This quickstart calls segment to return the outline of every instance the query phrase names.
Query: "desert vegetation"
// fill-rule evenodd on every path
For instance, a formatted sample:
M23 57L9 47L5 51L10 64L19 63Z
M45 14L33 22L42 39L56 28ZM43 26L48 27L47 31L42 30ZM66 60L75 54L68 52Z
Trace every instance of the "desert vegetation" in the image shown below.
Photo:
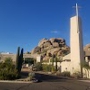
M20 47L18 47L17 51L16 64L14 63L13 62L12 58L8 57L9 58L5 58L4 62L0 62L0 79L3 80L13 80L21 77L21 72L20 74L21 70L23 61L23 48L21 49L21 53L20 51Z

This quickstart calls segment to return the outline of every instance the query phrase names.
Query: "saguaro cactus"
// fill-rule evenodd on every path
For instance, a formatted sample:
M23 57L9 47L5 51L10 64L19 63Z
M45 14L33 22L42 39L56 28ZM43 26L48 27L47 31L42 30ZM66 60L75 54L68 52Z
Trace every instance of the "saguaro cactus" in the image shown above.
M19 58L20 54L20 47L18 47L16 57L16 68L18 72L19 68L19 60L20 56Z
M23 60L23 48L22 48L20 53L20 48L19 46L17 50L16 63L16 68L19 74L21 71Z
M21 71L23 60L23 48L21 49L20 60L20 71Z

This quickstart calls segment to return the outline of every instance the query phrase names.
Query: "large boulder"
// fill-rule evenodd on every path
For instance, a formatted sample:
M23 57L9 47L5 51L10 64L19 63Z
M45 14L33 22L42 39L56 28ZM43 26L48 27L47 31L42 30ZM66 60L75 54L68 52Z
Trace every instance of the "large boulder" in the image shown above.
M55 38L50 38L51 43L55 42Z
M60 48L54 48L52 49L47 51L47 53L51 53L52 55L55 54L60 51Z
M44 39L43 39L39 42L38 46L42 46L44 43L48 41L45 37Z
M59 47L59 43L55 42L53 43L52 44L54 48Z
M84 52L85 56L90 56L90 44L87 44L84 48Z
M31 54L40 53L41 52L41 48L38 46L34 48L31 52Z
M41 55L42 55L43 59L43 60L47 60L47 59L51 58L51 56L55 55L59 56L63 56L69 53L70 52L70 48L66 45L65 39L61 38L53 38L47 39L46 38L42 39L39 43L38 46L34 48L31 52L31 54L36 54L37 53Z
M48 47L52 44L51 43L49 40L44 43L44 48Z

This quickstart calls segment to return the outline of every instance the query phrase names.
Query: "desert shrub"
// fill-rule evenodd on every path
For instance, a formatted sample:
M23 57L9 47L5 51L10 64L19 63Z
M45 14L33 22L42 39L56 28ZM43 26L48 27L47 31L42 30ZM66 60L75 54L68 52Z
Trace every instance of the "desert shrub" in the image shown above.
M18 78L19 76L16 69L15 70L15 66L10 64L4 63L3 62L0 66L0 79L6 80L10 80Z
M77 71L78 72L74 72L72 75L72 77L77 78L81 78L81 73Z
M7 71L9 70L3 70L1 71L0 69L0 79L3 80L13 80L17 78L19 78L19 76L16 70L10 71L11 70Z
M41 71L42 69L42 63L40 62L37 63L33 66L35 67L37 71Z
M0 63L0 79L3 80L12 80L18 78L19 78L19 73L18 75L16 68L15 70L15 66L12 62L11 58L6 58L4 63Z
M35 73L31 72L30 72L28 76L29 76L29 80L33 80L31 79L35 78Z
M51 67L49 65L45 64L43 64L42 67L43 71L51 71Z
M65 71L60 74L61 76L70 77L70 72L69 71Z
M55 67L51 65L43 64L42 67L43 71L47 71L51 72L53 70L54 72L55 68Z
M4 63L7 63L10 64L8 63L13 64L12 58L8 57L6 58L5 59Z

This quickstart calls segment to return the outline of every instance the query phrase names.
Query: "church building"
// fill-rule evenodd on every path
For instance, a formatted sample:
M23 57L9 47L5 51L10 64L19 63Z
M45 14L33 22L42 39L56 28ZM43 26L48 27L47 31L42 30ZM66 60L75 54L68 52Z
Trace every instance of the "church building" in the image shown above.
M83 49L83 45L82 32L82 21L80 17L79 15L78 17L78 10L79 6L78 8L77 3L75 7L76 9L76 15L70 18L70 54L69 54L64 57L63 56L63 60L61 64L61 72L68 71L72 74L71 75L77 72L81 74L81 76L84 75L84 70L82 68L83 63L85 62L84 57L85 54Z

